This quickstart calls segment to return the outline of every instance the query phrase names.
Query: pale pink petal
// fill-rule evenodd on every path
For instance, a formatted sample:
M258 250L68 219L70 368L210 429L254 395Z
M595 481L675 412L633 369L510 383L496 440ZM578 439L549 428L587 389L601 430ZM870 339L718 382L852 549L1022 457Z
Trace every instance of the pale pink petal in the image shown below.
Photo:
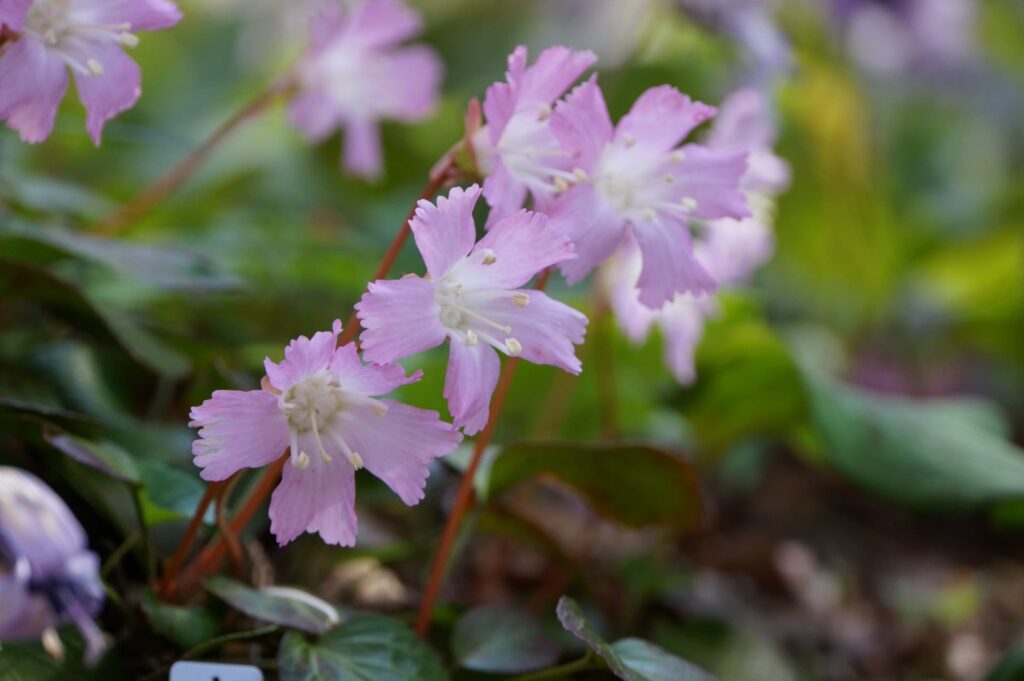
M570 285L578 283L595 267L609 257L621 243L627 231L625 220L609 208L590 183L571 188L555 200L550 209L549 227L558 234L568 237L574 243L574 251L577 257L560 263L560 269Z
M355 6L347 17L345 28L347 37L365 48L374 49L384 48L414 36L420 31L422 24L420 14L399 0L365 0Z
M630 144L637 144L643 147L668 152L682 141L694 128L713 116L715 112L714 107L698 102L693 101L674 87L666 85L648 89L636 101L628 114L621 119L615 131L615 139Z
M58 106L66 91L68 83L67 67L59 58L51 56L41 44L33 40L21 39L5 47L0 54L0 119L5 120L8 126L19 132L22 140L31 143L39 143L51 133Z
M500 220L513 214L523 206L527 193L527 188L498 158L492 171L483 181L483 193L491 208L484 228L489 229Z
M346 170L366 178L371 179L379 175L382 167L382 153L379 127L377 121L364 118L350 118L345 125L345 136L343 150L343 165Z
M20 31L24 24L25 19L33 0L0 0L0 26L5 25L13 31Z
M519 45L510 54L507 61L506 82L493 83L486 91L483 107L484 113L492 143L497 145L510 118L515 112L517 101L517 92L512 85L521 81L526 68L527 51L525 46Z
M102 66L102 75L75 73L76 86L81 100L87 111L87 130L95 145L99 146L104 123L135 104L141 93L141 72L137 64L127 56L119 45L95 42L88 45L88 59L96 60Z
M443 277L455 262L467 255L473 247L476 240L476 231L473 210L481 192L479 185L473 185L467 189L456 187L451 190L447 198L439 196L436 205L427 200L419 200L414 216L409 224L429 275L435 279Z
M383 481L408 505L413 505L422 500L430 462L453 451L463 438L452 425L440 420L436 412L414 408L392 400L382 400L388 409L386 414L378 415L368 408L353 409L343 413L339 427L351 448L360 455L368 471Z
M92 21L92 23L114 25L129 23L129 31L166 29L178 23L183 16L175 3L165 0L79 0L74 6L74 15L82 21Z
M316 90L305 90L296 96L289 107L289 119L292 124L303 133L307 140L313 143L320 142L332 133L340 124L339 116L330 99L324 92Z
M443 342L448 330L439 321L439 308L434 297L434 288L431 282L421 278L409 276L398 280L381 280L369 284L368 290L356 306L357 313L364 329L361 336L363 353L368 360L382 364L387 364L407 356L435 347Z
M774 145L775 130L768 104L763 94L751 88L744 88L731 93L721 104L713 125L707 137L707 147L724 151L742 151Z
M340 3L326 2L316 8L309 23L309 42L310 54L315 55L320 54L338 40L343 39L346 34L348 19L344 6Z
M469 346L457 340L450 342L450 353L444 390L444 394L456 426L461 426L468 436L480 431L487 423L489 412L489 403L497 383L500 370L500 361L496 352L492 347L484 343Z
M696 251L697 258L711 275L721 284L734 284L746 280L756 269L770 258L774 247L774 241L771 229L763 222L755 218L736 220L726 218L708 222L705 239Z
M664 337L664 360L670 371L679 383L685 385L691 384L695 378L695 352L703 334L705 315L702 309L691 296L681 296L665 308L659 319Z
M329 369L332 374L338 376L345 391L367 396L376 396L386 394L402 385L418 381L422 375L422 371L418 371L407 377L403 367L395 364L377 364L365 365L359 358L355 343L349 343L337 349L332 357Z
M192 450L195 464L202 468L201 477L206 480L224 480L243 468L252 468L264 466L283 456L288 445L289 428L286 417L278 406L278 397L263 390L246 391L218 390L201 405L192 409L190 427L199 428L198 437L193 443Z
M604 265L602 271L602 282L611 307L620 326L634 344L639 344L645 341L658 312L639 303L639 293L636 287L642 265L642 257L633 237L627 237L620 248Z
M282 546L295 539L304 532L319 533L325 543L344 546L355 546L358 524L355 508L355 492L354 469L346 460L336 459L330 463L323 462L319 456L312 456L310 468L301 470L289 464L284 465L281 481L272 496L269 511L271 522L271 531Z
M583 169L588 171L593 167L605 146L612 139L613 127L601 90L597 84L595 73L588 81L574 89L563 101L559 102L551 119L550 127L552 132L565 149L570 150L574 153L573 162Z
M575 51L563 46L554 46L541 51L533 65L526 69L521 78L509 81L517 91L517 96L520 104L536 102L552 103L556 98L560 97L583 72L597 61L596 55L590 51Z
M574 257L572 243L567 237L557 234L549 228L547 215L523 210L498 222L478 243L471 253L470 261L460 269L460 281L470 285L506 289L517 288L525 284L537 273L550 266ZM491 259L485 256L493 256L493 262L486 264Z
M487 308L489 317L499 323L511 327L510 335L520 343L522 349L518 356L533 363L555 366L577 375L581 369L581 361L576 357L574 345L582 344L588 321L585 315L539 291L524 290L517 293L528 296L529 302L525 306L517 305L511 297L505 296L489 304Z
M675 179L673 187L681 196L696 201L692 212L695 217L706 219L714 219L726 217L737 218L749 217L750 212L746 199L740 188L740 182L747 168L746 152L718 152L699 145L687 145L681 148L682 160L672 162L669 167Z
M654 220L635 226L633 232L642 254L643 262L638 284L640 303L652 308L658 308L673 298L675 294L689 292L698 293L715 291L715 282L693 255L691 238L688 230L680 224L668 221Z
M336 321L332 332L316 332L311 339L305 336L301 336L291 341L284 351L285 359L279 363L274 363L268 358L263 362L266 374L271 383L277 390L285 392L294 384L300 380L318 372L327 369L335 349L337 336L340 331L340 323Z
M443 64L434 50L421 44L392 51L386 55L381 55L374 64L373 76L378 82L372 106L374 110L384 116L407 122L415 122L429 116L436 107L443 75Z

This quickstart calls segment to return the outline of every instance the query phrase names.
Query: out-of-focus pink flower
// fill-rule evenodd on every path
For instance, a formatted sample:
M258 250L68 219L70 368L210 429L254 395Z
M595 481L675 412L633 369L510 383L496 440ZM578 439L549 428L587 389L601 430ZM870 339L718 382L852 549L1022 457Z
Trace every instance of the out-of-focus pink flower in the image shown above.
M165 29L177 23L182 16L175 4L167 0L1 0L0 5L0 23L15 33L15 40L0 47L0 117L27 142L38 143L51 133L58 107L69 85L68 68L74 75L79 96L87 111L87 129L94 143L99 146L104 123L135 104L141 92L141 74L138 65L124 53L124 47L132 47L139 43L135 31Z
M724 152L747 152L751 162L740 183L753 211L751 216L738 219L726 217L704 222L693 256L700 268L722 287L736 286L748 279L754 270L770 258L774 245L771 223L775 195L789 184L789 168L785 162L774 154L775 130L767 102L758 91L740 90L726 98L707 140L708 148ZM624 244L602 269L601 282L618 321L630 339L637 344L645 341L652 327L659 326L664 337L664 359L673 376L682 384L692 383L695 378L694 355L702 336L706 320L718 313L717 299L709 293L676 293L672 299L656 310L641 303L637 284L642 275L643 255L633 239L627 238Z
M750 214L739 184L746 167L746 152L718 151L697 144L678 145L696 127L714 115L714 108L692 100L671 86L656 87L644 92L614 129L595 78L576 88L552 115L551 129L566 149L574 150L572 180L563 184L564 192L553 201L549 209L552 227L575 242L578 259L562 263L561 269L570 284L577 282L614 252L628 234L635 236L643 263L638 282L640 302L654 309L671 300L676 293L702 293L714 290L715 281L693 257L689 224L692 219L741 218Z
M556 181L570 179L571 155L552 134L549 123L554 103L584 71L596 61L596 56L590 51L577 52L561 46L552 47L541 52L534 64L527 67L527 49L519 45L509 57L506 81L492 84L487 91L483 106L486 125L478 129L471 140L479 171L484 175L483 194L491 208L488 226L522 208L528 193L532 195L534 210L542 210L556 191Z
M383 481L409 506L422 500L430 461L451 452L461 440L460 433L433 413L379 397L420 377L419 372L407 378L401 366L363 365L353 343L335 347L342 325L336 321L332 332L321 332L291 341L280 364L265 360L267 378L263 391L216 390L210 399L192 410L190 427L199 428L199 438L193 444L194 460L205 480L224 480L242 468L270 465L290 448L290 460L270 503L271 530L281 546L305 532L317 532L328 544L355 545L357 530L354 472L364 467Z
M104 592L99 576L99 559L88 548L84 531L63 500L35 476L16 468L0 467L0 640L28 640L55 635L56 627L72 622L79 628L86 645L86 662L96 663L106 647L105 637L93 620L103 606ZM52 644L60 639L51 638L48 643Z
M291 122L313 142L320 141L341 127L346 135L342 164L349 171L370 178L377 176L382 168L379 120L386 119L413 122L427 118L436 106L443 70L440 59L432 49L424 45L401 46L401 42L418 34L421 28L421 16L398 0L364 0L349 11L333 4L326 6L312 24L310 47L296 70L301 91L290 106Z
M545 268L574 257L572 243L548 230L544 214L521 211L497 222L478 243L472 211L482 190L475 184L467 190L456 188L433 204L422 200L410 225L427 270L427 276L374 282L356 307L365 330L361 337L366 358L376 362L390 362L450 341L450 355L444 392L456 425L463 426L467 434L477 433L487 422L489 401L497 383L500 363L497 351L578 374L582 366L572 346L582 343L588 319L582 314L536 290L521 289L533 276Z

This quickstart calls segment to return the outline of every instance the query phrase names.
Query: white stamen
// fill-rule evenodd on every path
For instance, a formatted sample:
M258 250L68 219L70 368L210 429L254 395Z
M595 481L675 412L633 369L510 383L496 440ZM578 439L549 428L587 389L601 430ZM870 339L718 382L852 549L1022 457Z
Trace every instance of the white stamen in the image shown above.
M385 416L388 412L388 406L381 402L375 402L371 407L372 412L379 416Z
M49 627L43 630L41 637L41 642L44 649L53 659L59 662L64 660L65 654L65 650L63 645L55 628Z
M547 119L552 114L552 110L551 106L545 103L540 106L538 113L538 120L542 121Z
M476 332L471 329L466 329L466 345L471 346L475 346L479 342L479 338Z
M521 292L515 292L512 297L514 304L519 307L526 307L528 304L530 299L528 294Z
M649 221L652 221L656 219L656 213L651 207L646 207L643 212L644 218Z
M684 209L688 211L693 211L697 209L698 204L697 200L693 197L686 196L681 199L681 203Z
M553 181L555 188L558 192L562 192L566 191L569 187L569 183L564 179L560 177L555 177Z
M575 167L572 172L578 181L582 182L586 182L590 179L588 175L581 167Z
M496 255L493 250L489 249L482 249L481 253L483 257L481 263L484 265L490 265L495 263L497 259Z
M310 458L306 452L302 451L297 457L293 457L292 463L296 468L300 470L304 470L308 468L310 464Z
M320 436L317 421L317 412L314 408L311 413L310 417L313 435L320 452L322 460L325 464L329 463L333 460L326 451Z
M137 47L139 43L139 38L135 35L131 33L126 32L119 35L119 43L125 46L131 48Z
M521 353L522 347L518 340L514 338L510 337L505 339L505 345L510 356L515 356Z
M673 151L669 156L670 161L677 163L684 161L686 157L686 153L681 150Z
M91 74L95 76L100 76L104 74L104 70L100 62L93 58L90 58L87 62L87 66Z
M359 470L365 467L364 462L361 456L355 451L351 451L349 458L350 462L355 470Z
M670 174L667 174L665 178L665 182L669 184L674 183L675 179L674 175Z
M630 148L634 146L637 141L635 137L630 134L626 134L623 138L623 142L626 148Z
M364 462L360 455L354 451L342 437L338 433L331 431L329 436L342 452L356 471L364 467Z

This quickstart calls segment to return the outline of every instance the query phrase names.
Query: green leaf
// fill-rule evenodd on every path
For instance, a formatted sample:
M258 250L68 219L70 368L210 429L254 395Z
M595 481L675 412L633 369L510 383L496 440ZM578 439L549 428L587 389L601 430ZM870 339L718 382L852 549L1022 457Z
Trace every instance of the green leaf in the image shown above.
M501 673L520 673L546 667L557 661L560 653L557 644L545 636L539 621L528 613L501 606L486 606L470 610L456 622L452 635L452 652L457 666L478 671Z
M580 494L596 511L628 526L639 527L655 524L665 524L681 527L694 526L700 519L703 513L699 480L695 468L681 456L663 449L637 444L584 444L568 442L538 443L523 442L506 447L491 467L488 492L492 496L525 481L542 477L557 480Z
M1 643L0 648L0 679L7 681L56 681L70 678L70 674L41 650L33 646L5 643Z
M710 674L690 663L645 640L633 638L617 640L611 647L625 667L649 681L709 681L713 678Z
M1024 646L1018 646L1007 653L984 678L983 681L1019 681L1024 678Z
M563 596L559 601L556 611L559 620L564 628L585 643L587 647L603 659L613 674L626 681L714 681L714 677L708 673L678 657L673 655L653 644L637 639L628 638L610 644L590 625L579 606L573 599Z
M385 616L373 614L356 614L318 639L312 640L296 632L288 633L282 641L278 657L280 681L445 681L449 678L433 650L400 621Z
M823 454L826 461L852 480L879 494L899 502L922 508L959 508L1024 497L1024 452L1004 438L987 410L979 410L977 400L940 399L920 400L876 394L846 385L822 376L809 376L813 417L824 445Z
M330 605L305 593L290 589L280 589L275 592L258 591L234 580L221 576L217 576L206 580L204 585L207 590L236 609L255 619L320 635L339 623L338 613ZM291 590L296 592L294 596L290 595ZM320 605L313 605L318 600Z
M148 591L142 597L142 608L151 626L154 631L177 644L184 649L193 648L216 636L219 632L218 619L209 610L195 606L176 606L160 601L156 595Z
M63 433L46 432L43 437L51 446L79 462L94 468L117 480L136 486L141 484L139 470L131 456L117 444L107 441L93 441Z
M147 525L153 525L161 522L191 517L205 491L205 485L194 471L183 471L156 460L144 460L139 462L139 470L145 487L141 495L141 500L144 518Z

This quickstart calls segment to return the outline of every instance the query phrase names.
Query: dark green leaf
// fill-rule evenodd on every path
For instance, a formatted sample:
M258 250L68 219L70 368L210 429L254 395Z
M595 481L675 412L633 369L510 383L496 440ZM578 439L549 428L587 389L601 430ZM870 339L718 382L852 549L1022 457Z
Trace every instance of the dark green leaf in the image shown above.
M559 601L556 612L563 627L586 644L588 648L601 657L616 676L627 681L715 681L712 675L648 642L637 639L623 639L611 645L588 622L578 604L570 598L563 596Z
M323 604L333 611L329 614L324 608L317 607L300 597L313 598L307 594L298 594L295 598L277 593L267 593L253 589L237 581L221 576L216 576L205 581L206 589L236 609L255 619L296 629L315 634L322 634L338 623L338 616L331 606Z
M7 681L56 681L70 678L70 674L41 650L33 646L5 643L1 643L0 648L0 679Z
M678 454L646 445L559 442L555 443L519 443L505 448L492 466L489 481L489 494L493 495L527 480L550 478L565 484L585 498L595 510L626 525L640 527L655 524L667 524L679 527L693 526L700 520L702 513L701 491L696 471L693 466Z
M499 606L485 606L469 611L457 621L452 634L452 651L456 664L467 669L489 672L520 673L552 665L559 657L559 647L545 636L539 621L528 613Z
M109 476L132 485L141 485L138 468L130 455L122 448L116 444L108 441L93 441L67 434L47 432L43 435L50 445L77 461L97 469Z
M142 505L144 517L147 525L152 525L165 521L191 517L205 490L205 486L195 469L188 471L179 470L159 461L151 460L139 461L139 468L145 488L142 495Z
M965 507L1024 497L1024 452L1000 435L988 410L979 412L976 399L968 402L948 399L917 400L870 393L821 376L811 376L808 380L811 389L813 417L824 444L824 457L843 474L869 489L894 500L920 507L939 508Z
M177 644L184 649L193 648L216 636L219 631L218 619L208 610L195 606L178 606L165 603L159 600L157 596L151 592L146 592L142 599L142 608L151 626L154 631Z
M278 655L280 677L282 681L446 681L448 676L432 649L401 622L386 616L371 614L356 614L318 639L312 640L294 631L284 637Z
M611 647L625 667L648 681L710 681L714 678L709 673L647 641L634 638L627 638L616 641Z
M983 681L1021 681L1024 677L1024 647L1019 646L1008 652L984 678Z

